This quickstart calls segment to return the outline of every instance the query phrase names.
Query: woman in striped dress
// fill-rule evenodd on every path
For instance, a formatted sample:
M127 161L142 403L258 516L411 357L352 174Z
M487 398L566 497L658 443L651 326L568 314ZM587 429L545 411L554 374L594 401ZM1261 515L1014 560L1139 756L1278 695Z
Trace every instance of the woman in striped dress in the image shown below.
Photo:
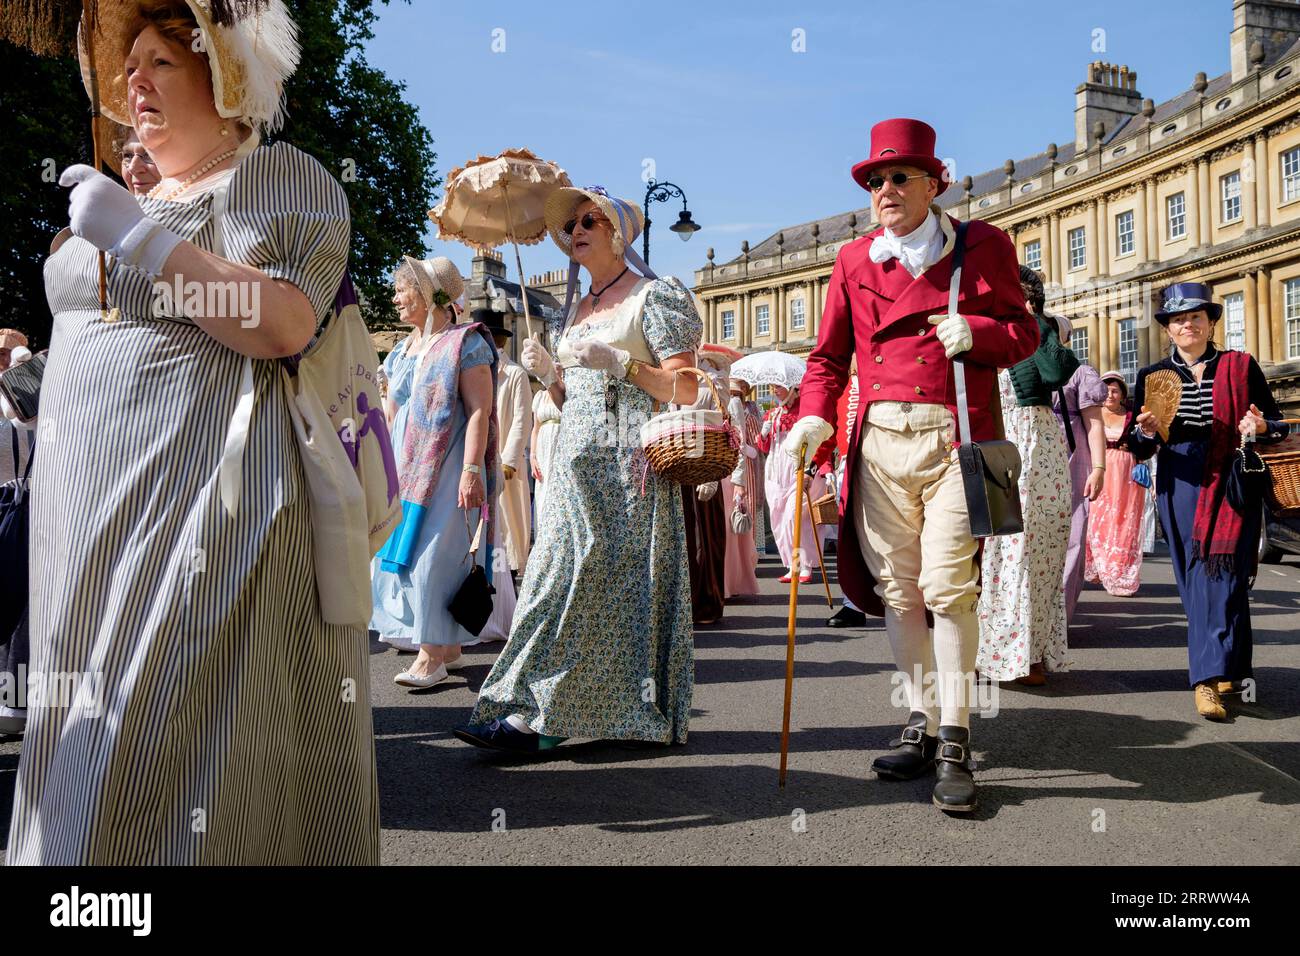
M1178 282L1163 291L1163 306L1154 316L1165 327L1173 347L1168 357L1140 371L1135 390L1135 417L1129 428L1129 447L1138 461L1157 454L1157 504L1180 596L1188 621L1189 677L1198 714L1213 721L1227 718L1222 695L1234 692L1252 675L1252 635L1248 592L1255 572L1263 502L1238 510L1227 495L1227 475L1242 435L1253 435L1261 444L1281 441L1289 432L1259 364L1247 353L1217 350L1211 339L1223 307L1212 300L1208 285ZM1145 405L1148 378L1155 372L1176 373L1181 386L1180 403L1164 437L1155 416Z
M31 628L32 672L81 677L81 694L33 705L15 793L8 861L26 864L377 864L378 811L365 629L325 624L315 591L309 498L276 360L303 350L335 300L348 257L350 221L343 189L319 163L290 145L258 146L257 113L228 118L216 112L205 54L191 52L192 30L203 31L206 51L258 50L256 33L236 45L223 28L197 22L185 4L162 5L151 19L112 18L100 12L110 38L98 52L101 77L124 74L131 119L163 176L157 191L139 201L90 167L70 168L72 237L45 264L54 328L42 396L42 454L33 471ZM154 291L158 283L232 284L242 295L184 304ZM108 313L98 307L97 248L108 251ZM105 108L128 110L110 81ZM286 14L274 1L259 23Z

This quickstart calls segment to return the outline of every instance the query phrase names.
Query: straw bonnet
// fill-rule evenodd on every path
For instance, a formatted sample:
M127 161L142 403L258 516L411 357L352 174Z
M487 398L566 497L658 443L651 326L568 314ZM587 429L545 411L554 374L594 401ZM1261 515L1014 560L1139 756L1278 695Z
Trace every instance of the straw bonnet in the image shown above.
M625 249L629 248L644 228L644 214L636 203L609 196L603 186L590 186L585 188L563 187L554 190L547 199L545 206L545 219L548 231L555 244L567 255L571 255L571 237L562 229L574 216L575 210L588 199L595 204L607 220L614 226L615 236L622 240Z
M211 74L215 109L220 116L238 121L263 133L279 130L285 118L283 87L299 63L298 29L282 0L264 0L241 17L226 11L234 5L228 2L219 5L220 14L214 12L213 0L183 0L197 22L202 50L206 51ZM140 4L131 0L99 0L97 24L90 34L99 82L101 114L122 125L130 125L124 69L125 49L133 38L127 35L140 10ZM83 81L89 95L91 88L85 31L78 32L78 51Z
M464 281L455 265L446 257L437 257L423 260L408 256L403 256L403 262L410 267L414 274L426 306L430 308L434 307L434 292L441 291L448 296L449 304L459 298L464 290Z

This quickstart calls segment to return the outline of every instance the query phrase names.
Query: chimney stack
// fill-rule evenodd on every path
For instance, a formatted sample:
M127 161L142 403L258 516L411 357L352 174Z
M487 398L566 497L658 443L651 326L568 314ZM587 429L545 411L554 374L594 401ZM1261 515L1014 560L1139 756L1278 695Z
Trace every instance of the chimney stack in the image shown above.
M1076 151L1082 153L1092 145L1091 135L1098 122L1103 123L1106 130L1115 130L1127 118L1135 115L1140 111L1142 98L1137 88L1137 73L1126 66L1096 61L1088 65L1085 82L1076 89L1076 109L1075 113Z
M1300 0L1233 0L1233 29L1230 35L1231 78L1234 83L1249 76L1253 67L1250 58L1251 47L1256 42L1260 43L1264 53L1263 62L1271 62L1300 38Z

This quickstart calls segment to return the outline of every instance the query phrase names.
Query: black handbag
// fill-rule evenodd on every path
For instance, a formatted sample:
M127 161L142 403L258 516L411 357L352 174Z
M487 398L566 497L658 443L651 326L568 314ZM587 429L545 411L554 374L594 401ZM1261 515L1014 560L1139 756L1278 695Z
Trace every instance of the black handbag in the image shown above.
M1227 471L1225 495L1232 508L1239 514L1246 515L1253 509L1262 506L1270 485L1270 475L1267 465L1255 449L1253 436L1242 436L1238 451L1233 456Z
M1024 530L1018 482L1022 463L1017 446L1005 439L995 439L978 442L971 441L968 403L963 362L955 359L952 363L957 400L959 433L958 457L963 481L971 535L977 539L1018 533ZM965 240L966 223L959 223L953 253L953 267L949 293L949 315L957 314Z
M474 561L467 576L449 602L448 609L454 619L473 636L477 637L486 625L493 610L493 597L496 593L483 566ZM485 555L492 546L484 541L480 549ZM485 523L481 521L479 527L481 533ZM466 521L468 533L468 519Z
M0 486L0 644L6 643L26 612L28 601L29 571L28 551L29 529L28 498L28 481L35 454L34 447L29 457L25 469L19 474L20 459L18 429L11 426L15 479Z

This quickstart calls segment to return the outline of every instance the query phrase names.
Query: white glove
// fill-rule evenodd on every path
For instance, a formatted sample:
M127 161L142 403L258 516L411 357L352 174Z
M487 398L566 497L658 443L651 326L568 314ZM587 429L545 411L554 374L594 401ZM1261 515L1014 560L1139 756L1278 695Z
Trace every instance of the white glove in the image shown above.
M828 439L834 434L834 428L826 421L815 416L804 416L790 430L782 445L782 450L798 463L804 461L800 448L806 444L806 451L810 456Z
M597 340L588 340L573 347L574 355L581 366L589 369L605 371L616 379L623 379L626 375L625 364L630 357L630 353Z
M765 419L761 428L761 435L764 437L769 437L772 431L772 419Z
M701 501L709 501L718 493L720 486L720 481L713 481L698 486L697 491L697 498Z
M742 444L741 450L744 456L745 456L752 460L757 458L759 453L757 448L746 444Z
M929 323L937 326L936 335L945 348L945 356L950 359L956 355L970 349L973 344L972 333L967 319L959 314L931 315L928 319Z
M529 338L524 342L520 355L520 361L523 367L542 382L548 388L556 382L556 375L555 366L552 358L545 348L535 339Z
M72 187L69 210L71 231L96 247L153 277L160 275L168 257L182 238L156 222L146 217L135 198L124 188L88 165L78 164L66 168L60 176L60 185Z

